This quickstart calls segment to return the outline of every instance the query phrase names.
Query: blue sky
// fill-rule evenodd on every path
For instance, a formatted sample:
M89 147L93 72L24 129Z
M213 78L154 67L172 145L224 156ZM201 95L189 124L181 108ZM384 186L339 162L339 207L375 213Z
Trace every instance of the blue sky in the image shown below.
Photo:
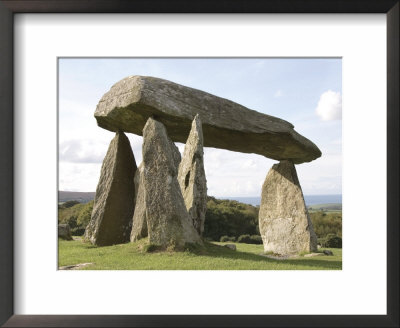
M74 191L95 191L100 172L101 164L114 133L98 128L93 115L97 104L104 93L116 82L129 75L144 75L157 77L195 88L229 99L254 110L284 119L292 123L297 131L314 142L322 150L322 157L310 163L301 164L296 166L304 194L340 194L342 186L342 123L341 118L342 68L340 59L250 58L189 58L185 59L171 58L106 58L100 59L88 58L76 59L62 57L59 61L59 189ZM276 161L254 154L245 154L205 147L205 167L209 195L219 197L260 196L262 184L268 171ZM136 135L128 134L137 164L141 163L141 152L142 138ZM182 153L184 144L177 144Z

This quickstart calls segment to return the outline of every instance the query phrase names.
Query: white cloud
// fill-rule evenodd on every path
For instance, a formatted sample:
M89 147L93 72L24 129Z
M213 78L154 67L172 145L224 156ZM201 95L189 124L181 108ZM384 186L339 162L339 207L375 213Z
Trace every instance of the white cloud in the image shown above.
M101 163L92 163L84 164L80 163L78 164L74 163L60 162L59 165L59 190L68 191L73 191L94 192L96 188L100 175L101 167Z
M108 145L102 142L91 140L81 140L74 139L66 141L60 143L59 152L59 158L61 162L82 163L101 163L105 155Z
M296 165L299 180L304 194L308 195L323 194L342 194L342 157L341 153L330 153L322 149L322 156L316 160L309 163L305 163L300 165Z
M340 92L336 92L329 90L321 94L316 110L317 115L324 121L336 120L340 120L342 117L342 98Z
M334 145L342 145L342 138L337 138L339 139L335 139L331 141L331 144Z
M274 95L275 98L278 98L283 96L283 94L282 90L277 90Z
M257 168L257 164L254 159L248 159L244 161L241 166L242 169L253 169Z
M137 166L141 163L142 159L142 151L143 137L141 136L130 133L126 133L126 135L128 138L130 142L131 146Z
M176 142L175 144L179 150L181 154L182 155L183 155L185 146L185 144Z
M268 171L276 161L271 160L259 155L236 152L206 147L204 154L204 162L207 181L208 195L219 197L254 196L261 196L261 187Z
M79 163L102 163L107 151L109 144L114 136L114 134L109 134L96 138L84 138L80 139L74 138L60 141L59 150L59 158L60 162ZM142 143L142 137L127 133L135 159L138 166L141 161L142 157L141 151Z

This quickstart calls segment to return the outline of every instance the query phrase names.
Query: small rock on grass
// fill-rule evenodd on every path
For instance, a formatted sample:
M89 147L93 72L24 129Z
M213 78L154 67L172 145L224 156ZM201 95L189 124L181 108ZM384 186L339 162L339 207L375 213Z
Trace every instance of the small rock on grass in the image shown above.
M59 267L59 270L77 270L83 267L94 264L95 263L78 263L80 264L73 265L63 266Z
M236 251L236 245L234 244L226 244L223 246L232 250Z
M304 257L309 257L322 256L326 254L322 253L308 253L310 254L305 254Z
M73 240L72 236L71 235L70 228L68 224L58 224L58 237L65 240Z

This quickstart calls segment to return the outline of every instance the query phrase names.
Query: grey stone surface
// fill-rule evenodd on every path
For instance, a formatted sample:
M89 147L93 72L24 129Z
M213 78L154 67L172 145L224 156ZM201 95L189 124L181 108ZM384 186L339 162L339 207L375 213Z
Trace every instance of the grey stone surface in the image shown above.
M73 240L70 230L70 228L68 224L58 224L58 237L65 240Z
M262 188L261 201L259 215L259 227L264 246L264 251L287 255L303 252L315 252L317 249L317 239L312 226L304 200L303 195L298 179L295 167L293 163L285 160L273 166L268 173Z
M149 118L143 130L143 184L145 192L146 206L146 215L149 239L149 243L163 247L172 247L181 248L187 243L202 243L201 238L193 226L186 208L177 178L177 166L178 162L174 155L177 149L168 137L167 132L163 124L151 118Z
M147 206L145 196L144 181L144 177L143 173L144 169L144 163L142 162L139 166L136 172L134 180L135 186L135 192L136 198L135 205L135 209L132 222L132 229L130 239L132 243L148 236L148 232L146 212ZM180 163L181 157L179 150L174 143L170 140L167 141L170 143L171 153L175 167L178 168Z
M85 231L84 240L99 246L104 246L128 242L130 238L130 234L132 226L132 218L135 205L135 197L134 176L137 168L133 153L128 139L123 132L117 132L110 144L102 165L100 177L96 191L91 219Z
M173 160L174 165L178 173L178 169L181 161L181 156L180 152L178 148L175 144L171 139L168 139L170 144L171 152Z
M204 167L203 138L201 121L199 115L196 116L192 123L192 127L184 149L184 153L179 166L178 175L178 179L187 210L195 228L200 235L202 235L204 228L205 215L207 207L207 185Z
M315 144L295 131L293 125L286 121L272 116L260 113L226 99L218 97L202 91L184 86L158 78L142 76L130 76L116 83L101 99L96 108L95 117L99 126L112 131L120 130L141 135L144 125L149 117L154 117L166 127L169 136L173 141L185 143L190 130L192 121L196 114L200 115L203 124L204 142L204 147L213 147L248 153L254 153L278 160L289 159L296 163L309 162L321 156L321 152Z
M236 251L236 245L234 244L225 244L224 247L226 247L232 250Z
M134 182L135 184L136 197L135 208L133 216L132 229L130 239L132 243L140 239L144 238L148 236L147 222L146 213L146 205L144 185L143 174L144 167L142 162L139 166L135 174Z
M64 266L59 267L59 270L78 270L84 267L89 266L95 264L93 263L79 263L79 264Z

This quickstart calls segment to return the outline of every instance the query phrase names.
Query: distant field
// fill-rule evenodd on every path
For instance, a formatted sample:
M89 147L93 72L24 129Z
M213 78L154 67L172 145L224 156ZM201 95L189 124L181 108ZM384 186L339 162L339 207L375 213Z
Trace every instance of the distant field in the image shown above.
M68 201L74 200L78 201L82 203L86 203L94 199L95 195L95 192L75 192L63 191L59 191L58 194L58 202L61 203Z
M147 253L143 250L146 240L137 242L104 247L97 247L78 240L70 241L59 240L59 266L75 265L82 263L94 263L81 268L81 270L342 270L342 249L330 249L335 256L301 257L283 260L272 259L262 255L264 246L238 243L234 243L238 249L235 251L222 247L226 243L206 243L204 248L193 251L175 252L163 252Z
M311 211L321 211L321 210L329 212L332 211L342 211L342 204L338 203L331 203L327 204L319 204L308 206L308 210Z
M327 195L317 196L309 196L305 195L306 204L313 204L306 207L318 210L322 208L327 211L332 210L342 210L342 204L334 202L340 195L335 195L331 196ZM59 198L59 202L62 203L68 201L75 200L81 202L86 203L94 199L95 195L95 192L78 192L62 191L58 191ZM223 197L218 199L223 199L236 200L242 203L246 204L250 204L254 206L260 206L260 197ZM319 204L314 204L313 202L317 203L318 201L322 202ZM321 203L325 201L327 203ZM327 202L332 201L329 203Z

